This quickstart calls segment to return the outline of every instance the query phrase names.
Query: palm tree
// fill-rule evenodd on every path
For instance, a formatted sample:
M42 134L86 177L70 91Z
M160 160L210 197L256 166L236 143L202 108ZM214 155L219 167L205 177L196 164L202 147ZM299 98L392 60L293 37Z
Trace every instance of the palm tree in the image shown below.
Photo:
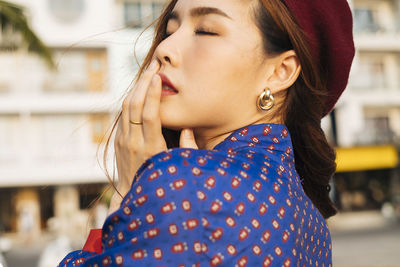
M10 49L16 49L20 47L25 47L29 51L37 54L44 60L51 69L55 69L55 65L51 51L39 38L32 30L27 21L24 11L24 7L10 2L0 0L0 47Z

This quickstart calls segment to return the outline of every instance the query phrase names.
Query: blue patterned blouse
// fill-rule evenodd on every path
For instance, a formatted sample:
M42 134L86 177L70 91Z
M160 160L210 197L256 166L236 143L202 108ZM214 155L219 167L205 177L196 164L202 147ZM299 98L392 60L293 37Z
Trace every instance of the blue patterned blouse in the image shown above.
M59 266L227 266L332 266L332 252L330 232L323 217L304 192L298 175L295 170L294 157L290 135L285 125L268 123L245 126L236 130L212 150L174 148L158 153L147 160L137 171L133 185L123 200L119 209L107 218L102 228L100 249L96 252L85 249L71 252L60 262Z

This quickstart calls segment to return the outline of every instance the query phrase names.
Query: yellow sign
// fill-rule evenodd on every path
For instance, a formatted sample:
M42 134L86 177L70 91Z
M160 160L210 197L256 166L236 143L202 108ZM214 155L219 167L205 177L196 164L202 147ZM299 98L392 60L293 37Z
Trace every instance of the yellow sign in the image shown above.
M337 172L357 171L390 168L397 166L398 162L398 153L396 147L389 145L383 146L372 146L360 147L344 148L340 147L336 148L337 158L336 157L337 168Z

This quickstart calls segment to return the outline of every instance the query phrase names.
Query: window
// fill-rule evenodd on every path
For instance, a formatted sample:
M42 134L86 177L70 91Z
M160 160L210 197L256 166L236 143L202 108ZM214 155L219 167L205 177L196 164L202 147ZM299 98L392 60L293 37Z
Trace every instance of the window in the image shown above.
M31 136L34 141L32 142L35 159L42 161L66 161L79 159L87 155L85 149L85 142L87 142L87 136L83 128L85 121L84 122L85 117L80 115L70 114L45 114L33 114L31 118L32 128Z
M354 4L353 14L354 22L354 33L393 33L396 29L396 23L398 15L398 7L396 7L398 1L386 0L381 0L377 1L355 1Z
M355 61L350 74L349 83L350 86L355 89L382 89L388 87L387 82L385 76L386 67L385 54L365 53L360 53L358 57Z
M164 6L164 4L160 2L153 2L152 4L152 8L153 20L157 19L160 16Z
M356 33L367 32L376 32L380 30L380 28L376 20L376 11L370 8L355 8L354 11L354 30Z
M394 76L396 76L395 79L397 79L397 83L399 84L398 88L399 87L400 90L400 53L397 55L396 65L397 67L397 73L395 74L398 74Z
M10 84L4 81L0 80L0 94L4 93L8 93L10 90Z
M95 51L88 51L86 54L88 81L88 90L92 92L100 92L105 90L106 84L105 86L106 68L107 64L106 51L104 50L97 50L99 51L93 50Z
M392 130L389 123L389 119L388 116L374 116L372 117L366 117L365 120L365 133L370 139L370 143L377 144L385 144L392 143L395 137L395 133Z
M60 93L83 92L101 92L107 89L106 83L107 65L107 55L106 50L98 49L93 49L85 51L79 50L74 51L60 52L55 52L55 59L57 66L57 71L51 72L47 72L42 83L43 90L47 93Z
M155 2L148 1L144 1L136 0L138 1L130 0L126 0L123 5L124 11L124 22L125 26L132 28L140 28L148 25L152 22L159 17L164 7L164 2L160 1L153 1Z
M0 161L3 162L13 161L17 158L20 141L20 123L18 115L6 115L4 114L0 116L0 129L2 129L0 132Z
M136 28L142 27L141 5L141 3L139 2L125 2L124 5L124 18L125 26Z
M107 136L105 136L106 133L110 123L109 120L109 115L107 114L91 114L90 117L92 128L91 126L92 132L92 142L96 144L100 144L101 142L106 140Z
M2 25L0 20L0 49L3 51L12 51L16 49L21 46L23 40L22 35L22 34L15 29L10 25Z
M81 16L84 11L84 0L49 0L49 7L51 11L54 16L62 21L67 22L71 22L76 20Z
M400 108L395 105L389 105L385 106L379 105L372 105L368 106L363 106L364 127L356 134L356 144L360 145L383 144L400 144Z
M53 72L48 72L46 76L43 81L43 90L46 92L81 92L86 90L88 79L87 75L86 60L85 53L81 51L69 51L64 53L62 52L58 52L54 53L55 57L55 61L57 65L57 71Z
M0 63L1 61L0 68L0 94L6 93L10 92L14 83L16 75L15 74L14 70L16 67L15 61L16 62L15 58L16 57L12 58L12 53L3 52L1 53L0 54Z

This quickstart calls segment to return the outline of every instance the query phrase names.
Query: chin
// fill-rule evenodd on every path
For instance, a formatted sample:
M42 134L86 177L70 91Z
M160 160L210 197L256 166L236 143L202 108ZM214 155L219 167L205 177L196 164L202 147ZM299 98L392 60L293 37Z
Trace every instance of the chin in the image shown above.
M161 118L161 123L162 127L172 130L176 131L180 131L186 128L194 128L193 125L188 124L187 121L183 121L178 119L178 118L171 117L169 118L164 118L166 119Z
M160 107L160 119L162 126L163 127L174 130L180 130L182 129L184 124L183 121L184 118L181 117L180 114L184 114L184 112L181 112L177 110L177 109L173 107L168 105L164 105L164 102Z
M162 113L161 113L160 116L161 123L162 127L177 131L179 131L183 129L183 127L182 125L176 117L177 116L169 116L168 114ZM165 114L163 115L161 115L161 114Z
M165 106L161 105L160 108L160 119L162 127L173 130L178 131L180 131L185 128L195 128L197 127L195 121L196 118L193 116L187 116L188 112L186 111L177 110L177 108L176 107L172 108Z

